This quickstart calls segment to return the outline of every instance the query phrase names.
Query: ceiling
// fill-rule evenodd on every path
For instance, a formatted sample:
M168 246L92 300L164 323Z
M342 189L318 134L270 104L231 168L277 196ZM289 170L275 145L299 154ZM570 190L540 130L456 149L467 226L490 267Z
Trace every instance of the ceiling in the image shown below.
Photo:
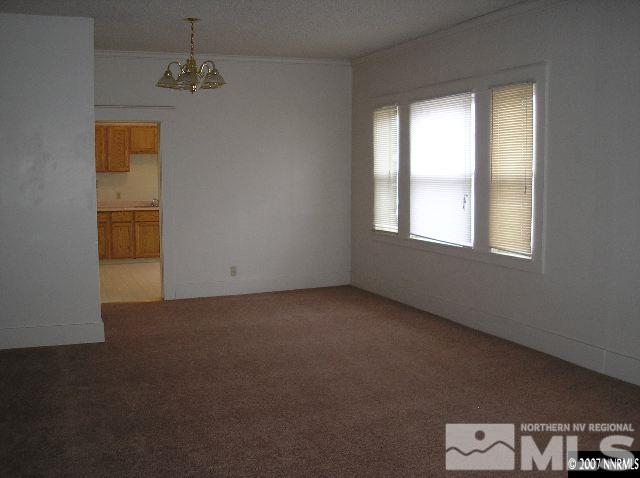
M265 56L282 56L312 58L355 58L456 24L522 2L520 0L212 0L0 0L0 12L52 15L93 17L95 21L95 48L100 49L138 51L183 52L188 49L188 25L180 21L183 17L194 16L203 19L197 24L196 51L234 55Z

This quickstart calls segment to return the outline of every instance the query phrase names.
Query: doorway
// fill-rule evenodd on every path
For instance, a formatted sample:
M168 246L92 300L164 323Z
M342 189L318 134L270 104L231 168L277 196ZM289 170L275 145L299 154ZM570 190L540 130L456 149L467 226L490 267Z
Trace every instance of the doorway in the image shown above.
M156 122L97 121L95 125L95 151L98 243L101 303L158 301L163 299L161 252L162 245L161 238L161 170L159 133L160 125Z

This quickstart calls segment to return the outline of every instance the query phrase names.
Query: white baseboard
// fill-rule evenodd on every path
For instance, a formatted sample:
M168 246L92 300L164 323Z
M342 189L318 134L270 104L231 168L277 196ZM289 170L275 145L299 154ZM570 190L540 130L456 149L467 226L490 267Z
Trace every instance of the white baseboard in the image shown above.
M105 341L104 328L103 321L95 323L52 325L8 328L0 328L0 349L5 349L63 345L103 342Z
M632 357L550 331L528 325L509 318L492 314L426 294L421 290L403 285L385 283L381 284L374 280L356 279L351 283L355 286L445 318L477 330L517 343L600 373L635 384L640 386L640 358Z
M350 271L341 271L331 273L303 276L292 276L260 277L245 279L232 278L224 281L176 283L176 299L233 295L313 288L348 285L350 281Z
M613 351L606 351L604 365L602 373L606 374L624 381L640 385L640 359L617 353Z

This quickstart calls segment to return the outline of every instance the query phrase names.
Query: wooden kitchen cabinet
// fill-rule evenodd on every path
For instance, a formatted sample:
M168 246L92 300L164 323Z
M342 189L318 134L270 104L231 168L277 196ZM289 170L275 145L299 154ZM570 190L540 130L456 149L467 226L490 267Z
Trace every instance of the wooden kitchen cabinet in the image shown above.
M158 127L154 124L133 124L111 123L95 123L95 150L96 172L130 172L130 154L158 154Z
M108 245L109 225L107 224L102 224L98 223L98 249L99 259L101 260L105 259L109 257L108 251L109 247Z
M106 126L97 124L95 126L95 152L96 172L107 172L107 155L106 132Z
M110 213L110 218L112 222L132 222L134 217L134 215L133 211L114 211Z
M112 222L110 226L111 232L111 253L110 258L115 259L134 258L134 229L133 222Z
M133 211L115 211L110 213L110 234L111 250L110 258L114 259L135 258Z
M158 222L135 222L135 253L137 258L159 257L160 253L160 231Z
M160 237L159 210L141 210L139 211L122 211L98 212L98 251L100 259L126 259L160 257Z
M109 213L102 212L98 214L98 251L100 260L109 258L110 254L110 237Z
M136 222L159 222L159 210L137 210L134 217Z
M139 126L130 126L130 153L135 154L158 154L158 147L157 126L153 125L143 125Z
M159 257L160 253L160 239L159 216L159 211L135 211L135 251L136 257Z
M107 170L110 172L128 172L130 169L129 154L129 131L127 126L107 126Z

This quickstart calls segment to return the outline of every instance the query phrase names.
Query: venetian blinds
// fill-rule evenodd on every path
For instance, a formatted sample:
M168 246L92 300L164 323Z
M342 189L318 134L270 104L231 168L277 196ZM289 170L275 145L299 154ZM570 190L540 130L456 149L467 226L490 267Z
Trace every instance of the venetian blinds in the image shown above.
M410 189L410 231L412 236L456 245L473 246L473 192L475 161L474 94L464 93L414 103L410 105L410 148L411 166Z
M535 85L531 83L522 83L492 89L491 134L490 222L490 245L492 252L521 256L530 258L532 253L532 221L535 108L534 110Z
M398 106L387 106L375 110L373 119L374 179L374 230L398 233L398 199L399 133Z

